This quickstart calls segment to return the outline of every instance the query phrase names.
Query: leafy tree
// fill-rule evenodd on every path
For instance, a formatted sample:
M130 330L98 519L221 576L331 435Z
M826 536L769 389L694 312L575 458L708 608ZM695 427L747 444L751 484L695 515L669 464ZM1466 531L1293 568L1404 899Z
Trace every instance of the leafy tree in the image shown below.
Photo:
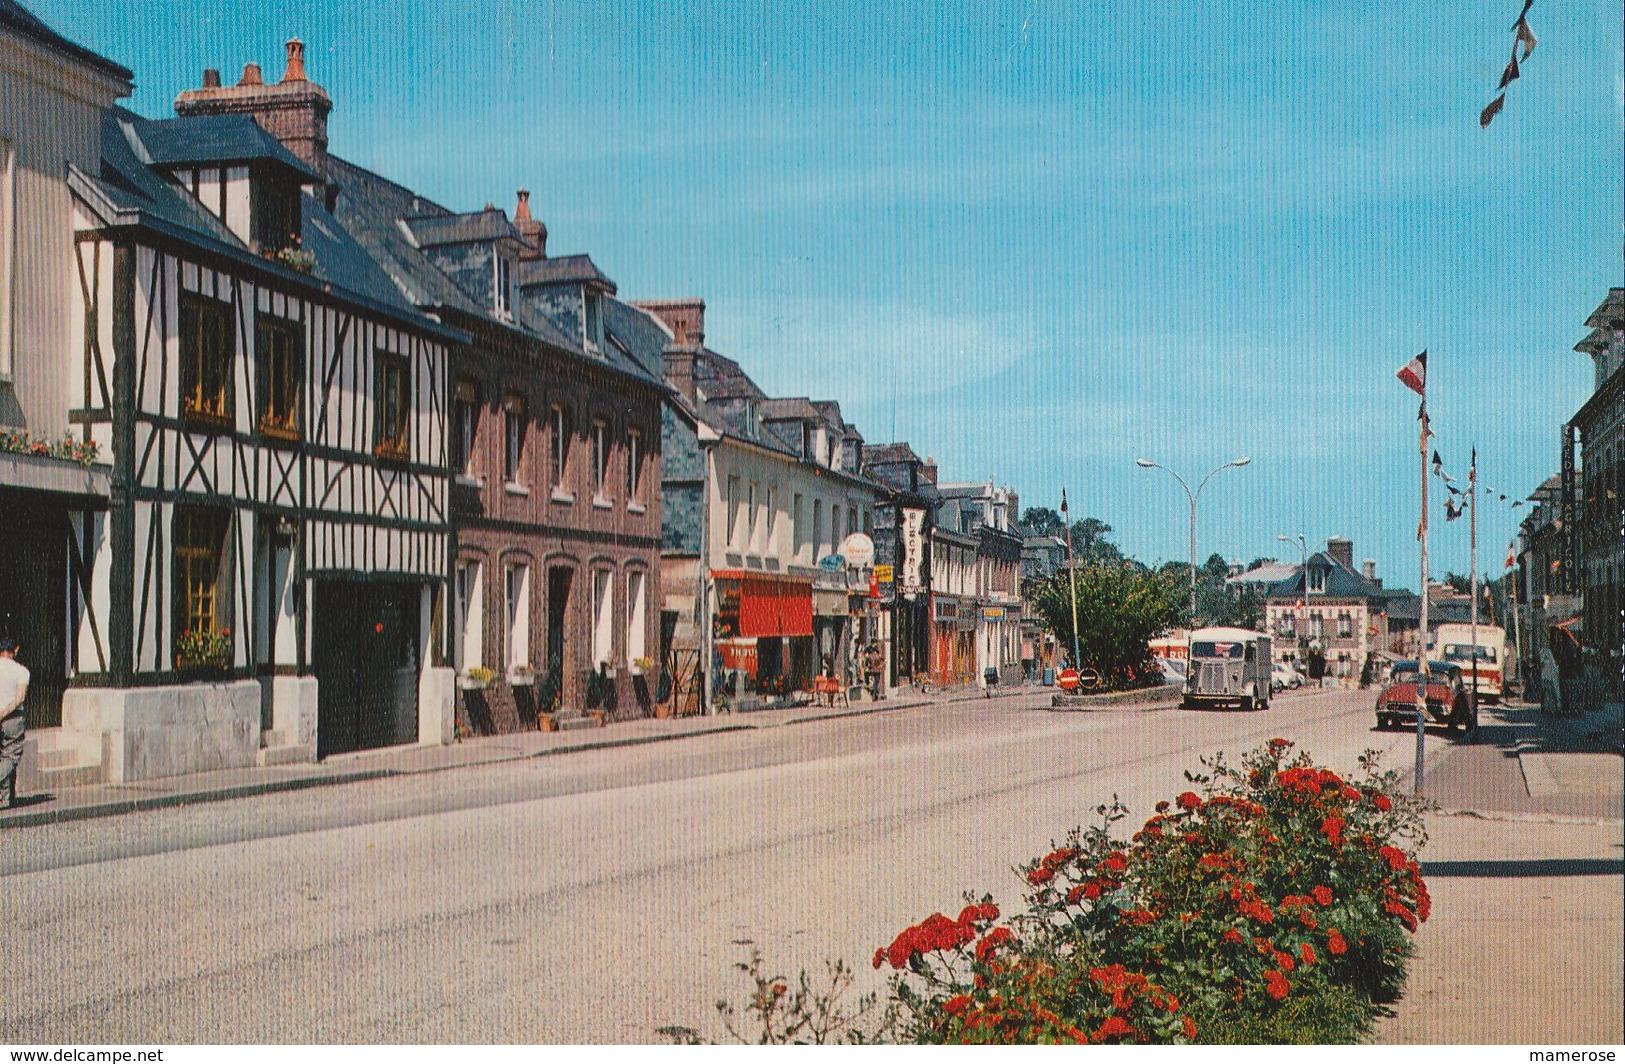
M1448 572L1445 579L1446 584L1453 590L1461 594L1471 594L1471 581L1469 576L1452 572Z
M1162 574L1131 565L1081 565L1076 574L1076 597L1080 667L1098 671L1107 687L1120 688L1160 682L1160 674L1149 648L1149 641L1178 621L1182 586ZM1070 650L1073 643L1072 603L1067 573L1038 585L1031 599L1033 607L1055 635L1061 647Z
M1079 565L1107 565L1121 561L1124 557L1120 549L1108 539L1113 530L1111 525L1092 517L1080 519L1072 525L1074 553Z
M1029 507L1024 512L1019 522L1020 526L1030 535L1051 535L1060 536L1064 534L1065 526L1061 517L1055 510L1043 507Z

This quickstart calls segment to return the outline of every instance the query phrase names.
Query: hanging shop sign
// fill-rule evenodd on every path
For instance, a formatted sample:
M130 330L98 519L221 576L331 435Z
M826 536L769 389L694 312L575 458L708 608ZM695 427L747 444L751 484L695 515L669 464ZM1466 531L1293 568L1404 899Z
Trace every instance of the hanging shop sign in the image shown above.
M861 532L854 532L846 537L838 547L837 552L848 566L861 569L872 565L875 555L875 546L872 538Z
M817 563L819 569L825 572L830 573L838 572L843 568L844 562L840 555L836 554L830 554L819 559Z
M894 578L894 568L890 565L876 565L873 569L873 576L874 582L884 584L892 583Z
M906 594L918 593L924 589L923 580L925 549L925 510L917 508L901 508L900 512L901 520L902 575L901 590Z

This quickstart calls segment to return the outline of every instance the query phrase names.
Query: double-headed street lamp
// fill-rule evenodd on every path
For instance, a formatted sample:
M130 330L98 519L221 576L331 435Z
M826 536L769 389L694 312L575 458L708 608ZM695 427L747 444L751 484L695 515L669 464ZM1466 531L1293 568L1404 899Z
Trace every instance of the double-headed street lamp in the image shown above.
M1250 462L1250 457L1243 456L1222 464L1208 473L1202 480L1193 494L1186 481L1170 468L1145 458L1136 458L1136 465L1146 469L1161 468L1173 475L1185 492L1189 503L1190 597L1191 625L1195 627L1197 607L1196 549L1197 504L1202 490L1213 475L1226 468L1247 466Z

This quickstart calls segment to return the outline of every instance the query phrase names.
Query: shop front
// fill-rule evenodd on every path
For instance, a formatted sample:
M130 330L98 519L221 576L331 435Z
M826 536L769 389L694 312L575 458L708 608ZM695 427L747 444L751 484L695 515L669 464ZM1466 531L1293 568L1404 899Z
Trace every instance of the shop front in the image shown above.
M811 688L817 662L811 582L723 571L713 574L717 597L713 626L715 652L713 656L714 687L719 703L743 707Z
M940 686L964 685L976 679L976 608L974 603L954 596L934 595L932 601L932 652L931 671L934 682Z

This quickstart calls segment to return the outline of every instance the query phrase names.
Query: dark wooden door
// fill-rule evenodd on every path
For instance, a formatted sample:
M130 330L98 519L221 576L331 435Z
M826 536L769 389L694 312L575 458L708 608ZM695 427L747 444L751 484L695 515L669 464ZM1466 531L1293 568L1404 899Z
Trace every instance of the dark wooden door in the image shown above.
M318 756L411 742L417 739L418 611L419 588L415 584L335 579L317 581L312 664L318 683Z

